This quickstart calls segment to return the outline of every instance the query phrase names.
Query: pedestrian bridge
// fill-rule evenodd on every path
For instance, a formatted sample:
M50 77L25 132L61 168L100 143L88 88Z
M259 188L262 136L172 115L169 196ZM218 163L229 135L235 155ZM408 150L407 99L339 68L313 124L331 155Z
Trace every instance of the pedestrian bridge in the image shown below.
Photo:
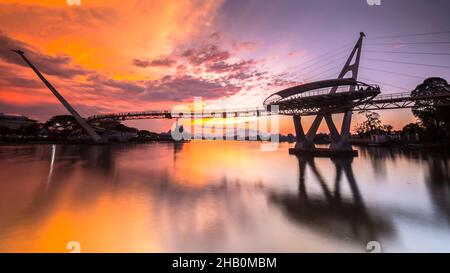
M191 112L188 115L184 114L174 113L170 110L155 110L127 112L107 113L94 115L87 118L89 122L110 119L121 120L158 119L193 118L242 117L272 115L293 115L308 116L317 115L318 111L315 107L309 108L300 108L284 109L280 107L279 112L272 112L269 105L265 106L242 108L212 109L214 110L206 109L205 111ZM422 96L411 96L411 92L403 92L399 93L385 94L380 93L369 100L365 100L359 104L355 105L351 111L369 111L389 109L411 108L415 101L424 101L428 100L439 101L443 104L448 104L450 97L450 92L436 93L432 95ZM312 100L323 99L320 95L321 93L326 94L325 90L319 93L315 99L313 92ZM345 111L345 109L338 109L337 107L331 111L337 113ZM309 98L304 96L302 98Z

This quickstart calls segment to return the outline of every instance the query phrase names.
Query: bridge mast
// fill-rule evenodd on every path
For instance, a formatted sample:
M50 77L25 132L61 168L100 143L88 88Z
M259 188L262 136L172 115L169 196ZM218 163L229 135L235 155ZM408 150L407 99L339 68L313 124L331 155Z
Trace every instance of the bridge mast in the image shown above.
M23 51L19 50L11 50L20 55L42 81L58 99L61 103L70 113L76 120L80 125L90 136L95 142L101 142L102 139L95 131L78 113L65 99L48 81L38 70L25 56Z
M305 134L301 125L301 119L300 115L294 115L293 117L294 125L297 137L297 142L294 149L315 149L315 145L313 144L314 138L323 119L325 119L327 126L329 129L332 142L330 146L330 150L352 150L352 148L348 141L350 134L350 130L352 114L352 110L350 107L344 114L341 130L339 133L332 119L332 113L318 114L315 118L308 132ZM339 75L337 79L343 79L348 72L351 72L351 78L357 80L361 50L362 50L362 44L365 34L361 31L360 36ZM330 94L336 93L338 87L334 87L330 90ZM351 86L349 91L354 91L355 86Z
M359 65L363 39L366 35L361 31L360 37L355 45L338 78L342 78L347 74L345 73L351 72L351 79L357 80L358 73L359 69ZM349 144L348 140L350 136L350 130L352 114L352 109L350 108L344 114L343 120L342 122L340 135L335 136L335 141L331 145L330 149L352 149L351 145ZM325 117L327 124L330 129L330 132L336 132L334 124L331 118L331 114L329 112ZM355 86L351 86L349 91L355 91ZM330 93L336 93L337 87L330 91ZM353 65L351 63L352 59L354 59Z

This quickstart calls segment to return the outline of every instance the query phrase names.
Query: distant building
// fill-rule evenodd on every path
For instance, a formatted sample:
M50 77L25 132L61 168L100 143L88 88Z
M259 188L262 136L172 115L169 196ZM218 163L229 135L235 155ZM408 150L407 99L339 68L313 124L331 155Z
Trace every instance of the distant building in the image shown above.
M8 115L1 113L0 114L0 127L6 127L10 129L17 129L23 127L27 127L31 125L35 124L38 122L35 120L29 119L28 117L15 115Z

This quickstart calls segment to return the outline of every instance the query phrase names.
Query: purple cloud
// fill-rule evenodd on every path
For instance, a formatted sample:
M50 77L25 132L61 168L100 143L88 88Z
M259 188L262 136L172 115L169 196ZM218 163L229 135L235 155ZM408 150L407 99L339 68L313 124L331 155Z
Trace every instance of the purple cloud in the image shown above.
M176 62L175 60L168 57L164 57L162 56L157 59L152 60L144 59L139 59L135 58L132 62L135 66L143 68L150 67L170 67L176 64Z
M208 65L207 67L207 71L209 72L220 73L230 73L246 71L252 68L257 62L253 60L245 60L247 61L242 61L235 63L230 63L223 61L216 62Z
M192 76L185 75L183 76L166 76L157 81L149 81L147 84L147 88L145 97L154 100L164 100L181 101L190 100L197 95L207 99L216 99L235 94L242 89L238 86L227 83L222 83Z
M182 57L187 58L192 65L198 65L224 61L230 58L231 56L230 52L225 50L221 50L217 45L213 45L209 44L211 45L204 46L198 49L190 49L186 50L182 53Z

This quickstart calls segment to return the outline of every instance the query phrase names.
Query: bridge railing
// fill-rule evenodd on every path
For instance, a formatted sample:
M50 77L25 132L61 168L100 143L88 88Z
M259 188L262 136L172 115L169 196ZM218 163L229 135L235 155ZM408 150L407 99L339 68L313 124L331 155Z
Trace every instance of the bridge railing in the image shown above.
M299 98L311 97L325 95L329 95L331 90L336 87L327 87L323 88L309 91L302 93L296 94L283 99L280 99L280 101L285 100L287 100ZM338 86L335 92L337 93L352 92L356 92L365 90L371 87L379 89L379 85L372 85L369 87L361 85L346 85L342 86ZM350 91L352 86L356 88L352 91Z
M248 106L250 107L216 109L204 108L197 112L193 111L190 112L190 117L219 117L224 114L237 114L235 115L243 114L247 116L258 115L268 115L274 113L266 106ZM380 94L370 101L366 102L367 105L380 104L393 103L401 101L408 101L434 99L450 98L450 92L445 92L437 93L430 95L412 97L410 92L399 92L401 93ZM127 119L127 117L143 117L147 116L150 117L177 118L182 116L182 112L178 115L172 115L172 111L164 110L157 111L153 110L154 111L142 111L126 112L103 114L95 115L88 118L88 120L95 120L111 118L116 119L122 118ZM325 88L322 90L316 90L310 93L318 95L323 94L329 94L329 88ZM348 86L344 86L340 89L342 93L344 89L348 91ZM356 93L359 90L355 90Z
M407 100L412 100L429 99L445 97L450 97L450 93L448 92L443 92L431 94L430 95L416 96L415 97L411 96L411 92L399 92L401 93L381 94L379 95L374 98L371 102L384 101Z
M373 99L374 101L377 100L384 100L401 99L409 98L411 97L411 93L409 92L400 92L400 93L382 94L381 94L377 96Z
M170 114L170 112L166 110L164 110L158 111L155 110L151 111L140 111L128 112L108 113L94 115L89 117L89 119L95 119L107 117L117 117L124 116L143 115L147 114L150 115L155 115Z
M271 112L265 107L255 106L253 107L232 108L218 109L213 109L203 108L198 111L191 110L190 114L192 116L210 116L221 115L231 113L256 113ZM162 110L158 111L138 111L130 112L108 113L95 115L88 117L88 120L104 119L109 118L134 117L132 116L172 116L172 112L167 110ZM181 116L183 114L181 113L175 117Z

